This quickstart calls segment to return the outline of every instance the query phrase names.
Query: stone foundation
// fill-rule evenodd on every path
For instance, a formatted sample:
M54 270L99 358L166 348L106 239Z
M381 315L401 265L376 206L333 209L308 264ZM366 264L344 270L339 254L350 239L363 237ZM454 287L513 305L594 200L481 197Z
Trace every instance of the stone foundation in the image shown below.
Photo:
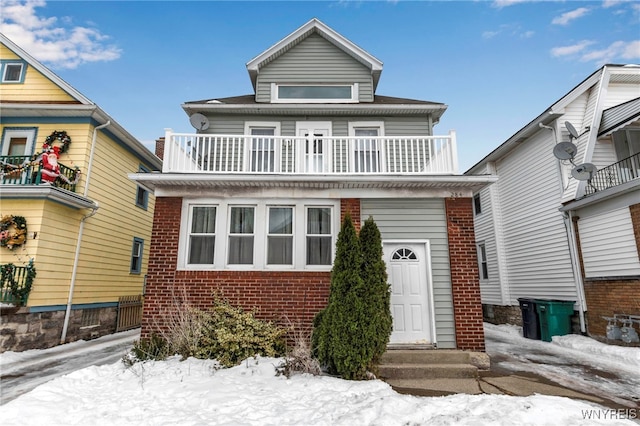
M483 304L482 306L483 312L483 321L495 324L510 324L522 326L522 314L519 306L507 306Z
M0 312L0 353L7 351L14 351L18 352L33 349L46 349L60 344L65 314L65 310L31 313L28 307L18 308L3 308ZM109 307L107 308L82 309L72 310L67 331L66 343L78 340L88 340L114 333L116 328L117 314L117 307ZM97 319L98 325L83 326L83 311L91 311L92 317Z

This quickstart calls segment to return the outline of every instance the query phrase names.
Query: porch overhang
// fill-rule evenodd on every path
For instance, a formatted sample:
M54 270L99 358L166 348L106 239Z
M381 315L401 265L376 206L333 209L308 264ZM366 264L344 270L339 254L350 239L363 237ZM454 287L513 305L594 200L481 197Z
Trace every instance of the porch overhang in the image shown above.
M27 186L9 185L0 185L0 191L3 200L20 199L43 199L53 201L75 209L95 209L99 206L95 202L89 199L68 190L48 185Z
M282 174L199 174L177 173L135 173L127 176L138 184L152 191L159 188L176 189L182 188L197 189L272 188L331 189L422 189L458 191L476 191L497 181L498 177L494 175L476 175L468 176L452 175L424 176L402 175L329 175L320 174L303 176Z

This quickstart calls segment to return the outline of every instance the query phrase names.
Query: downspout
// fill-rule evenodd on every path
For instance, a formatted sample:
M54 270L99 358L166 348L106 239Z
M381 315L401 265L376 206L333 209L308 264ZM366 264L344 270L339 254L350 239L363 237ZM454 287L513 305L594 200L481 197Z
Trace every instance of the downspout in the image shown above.
M568 210L563 216L568 237L569 249L572 266L576 284L576 292L578 300L578 308L581 332L586 335L585 312L585 304L584 285L580 268L579 263L577 246L577 242L575 238L575 228L573 224L573 212Z
M66 340L75 286L81 246L85 221L96 214L99 206L96 202L96 205L89 214L85 215L81 220L78 235L73 266L68 298L63 326L62 334L60 340L60 344L64 344ZM92 139L92 145L89 160L85 185L83 193L83 197L87 197L88 193L94 154L97 140L97 131L111 125L110 119L107 122L94 128Z

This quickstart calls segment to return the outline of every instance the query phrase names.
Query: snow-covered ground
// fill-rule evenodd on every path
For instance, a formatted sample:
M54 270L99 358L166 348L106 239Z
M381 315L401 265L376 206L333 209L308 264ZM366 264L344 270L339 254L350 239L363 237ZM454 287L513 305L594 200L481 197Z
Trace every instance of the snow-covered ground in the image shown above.
M599 396L631 408L640 407L640 347L623 347L605 344L584 336L577 335L553 336L551 343L523 338L521 327L510 325L496 325L485 323L486 351L490 355L493 369L497 366L513 371L522 371L534 373L573 390Z
M240 425L420 425L433 424L444 425L607 424L635 424L623 418L629 413L616 413L566 398L545 396L517 397L498 395L459 395L444 397L417 397L398 394L382 381L353 382L330 377L295 376L290 379L275 375L275 367L281 360L270 358L251 359L234 368L215 371L214 362L192 359L181 361L176 357L163 362L148 362L127 368L121 363L86 368L49 382L3 406L0 414L3 425ZM584 418L599 415L601 420Z
M55 378L89 366L111 364L119 360L131 349L133 342L139 338L140 330L136 329L105 336L91 341L78 341L58 346L45 350L29 350L21 352L5 352L0 355L0 404L3 404L32 389Z
M217 370L213 361L172 358L167 361L140 363L128 368L118 361L105 365L84 368L54 379L3 405L0 409L1 425L238 425L443 425L592 425L635 425L640 413L637 408L611 410L592 404L566 398L538 395L523 397L500 395L458 395L443 397L420 397L398 394L386 384L377 380L361 382L346 381L331 377L295 376L290 379L275 375L275 368L282 360L271 358L251 359L232 369ZM574 364L587 363L595 368L612 369L638 378L640 367L639 349L612 347L578 336L566 336L550 344L521 338L518 327L486 325L487 334L492 342L501 339L504 351L539 352L551 348L553 356ZM13 365L34 355L45 356L51 350L0 354L0 366ZM75 351L90 342L77 342ZM534 364L539 369L544 369L545 364ZM487 345L493 352L495 343ZM94 345L103 345L98 338ZM624 359L622 368L617 359Z

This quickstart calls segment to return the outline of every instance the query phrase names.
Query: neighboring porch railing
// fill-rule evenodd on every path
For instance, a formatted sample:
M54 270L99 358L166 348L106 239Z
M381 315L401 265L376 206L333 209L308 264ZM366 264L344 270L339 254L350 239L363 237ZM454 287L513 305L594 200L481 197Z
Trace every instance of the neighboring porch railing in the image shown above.
M32 161L30 156L0 156L0 165L2 166L1 183L12 185L39 185L45 183L42 179L42 164L37 161ZM77 169L71 168L59 163L61 177L58 177L54 183L55 186L75 192L76 186L75 182L78 171Z
M11 263L0 265L0 301L18 306L22 306L26 305L36 274L35 268L31 260L27 266L16 266Z
M640 153L639 153L622 160L618 162L602 168L595 172L586 186L586 195L590 195L602 190L626 183L632 180L640 177Z
M395 136L373 137L330 137L322 136L302 137L280 136L227 135L174 133L169 129L165 136L163 173L246 173L301 174L414 174L429 175L458 173L455 131L445 136Z

